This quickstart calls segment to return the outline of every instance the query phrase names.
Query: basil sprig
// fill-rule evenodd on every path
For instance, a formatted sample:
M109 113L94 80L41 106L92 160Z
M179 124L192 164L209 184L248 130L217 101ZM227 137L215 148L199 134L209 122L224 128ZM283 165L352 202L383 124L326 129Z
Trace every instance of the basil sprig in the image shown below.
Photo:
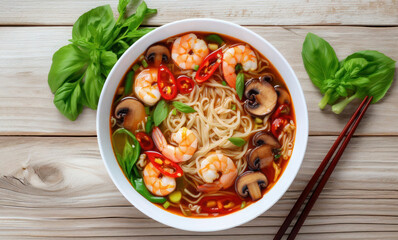
M362 99L366 96L373 96L372 104L382 99L392 83L395 69L395 61L380 52L371 50L360 51L352 54L342 61L339 62L335 52L328 42L314 34L308 33L303 44L302 55L305 68L311 80L315 86L319 88L324 97L318 105L322 110L327 104L332 105L332 111L337 114L341 113L348 104L356 98Z
M119 57L136 41L147 33L154 29L152 28L138 28L146 17L156 12L156 9L149 9L144 1L137 8L135 13L127 17L125 13L128 5L132 0L120 0L118 6L119 18L115 20L112 9L109 5L100 6L89 11L80 16L73 26L71 44L62 47L57 51L53 55L51 68L48 77L48 83L51 90L54 94L54 103L58 110L70 120L75 120L82 111L83 105L96 110L101 91L106 78Z
M197 111L193 108L181 102L175 101L172 102L172 103L175 108L179 111L183 113L193 113Z

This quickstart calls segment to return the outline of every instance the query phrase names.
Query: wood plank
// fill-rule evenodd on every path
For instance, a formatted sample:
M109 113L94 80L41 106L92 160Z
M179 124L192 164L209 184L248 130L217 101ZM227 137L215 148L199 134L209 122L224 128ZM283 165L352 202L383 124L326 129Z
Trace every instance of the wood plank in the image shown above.
M376 0L351 1L337 0L315 1L298 0L282 1L274 0L265 2L253 0L242 1L238 0L219 0L215 5L213 1L191 0L180 1L176 0L165 1L153 0L147 2L149 7L158 9L158 14L146 23L152 25L161 25L177 20L195 17L200 18L206 17L222 19L245 25L384 25L398 25L398 2L393 0L380 1ZM102 0L98 1L90 0L53 1L49 0L29 0L19 4L11 0L1 0L0 5L0 25L72 25L82 13L101 5L110 4L116 14L118 1Z
M86 108L75 122L71 122L61 115L52 103L53 97L47 85L47 76L51 63L52 54L63 45L68 43L66 39L70 38L71 27L1 27L0 32L0 83L0 135L95 135L95 111ZM302 64L301 55L302 43L307 32L313 32L327 39L334 47L340 60L355 51L370 49L378 50L387 54L394 59L398 60L398 27L380 28L358 27L291 27L251 27L251 29L265 38L281 51L292 66L296 73L304 90L309 111L310 121L310 134L314 135L327 134L338 134L355 108L357 104L352 104L339 116L332 113L328 107L325 111L318 110L317 105L322 96L309 79ZM398 135L398 110L397 106L398 98L398 91L396 80L387 95L381 102L369 109L357 132L361 135Z
M309 142L308 151L297 178L283 198L266 213L244 225L230 230L210 233L194 233L182 231L167 227L148 218L128 203L115 187L108 176L99 155L96 137L0 137L1 166L0 171L0 238L9 239L58 239L91 237L101 239L129 238L140 239L160 239L166 236L178 239L203 239L216 236L222 239L256 239L271 238L275 233L307 182L334 140L334 137L320 136L311 136ZM301 231L298 239L395 239L398 235L398 192L396 187L398 183L398 163L395 159L398 153L398 137L354 137Z

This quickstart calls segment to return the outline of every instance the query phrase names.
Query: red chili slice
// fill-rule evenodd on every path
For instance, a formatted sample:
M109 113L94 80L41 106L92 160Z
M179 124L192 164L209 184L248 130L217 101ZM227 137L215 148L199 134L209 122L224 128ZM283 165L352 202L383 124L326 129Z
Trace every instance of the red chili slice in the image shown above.
M280 105L272 115L271 119L275 119L282 116L283 115L289 115L290 113L290 108L287 104L283 104L281 105Z
M281 133L286 125L290 122L290 116L282 116L284 117L275 118L277 119L273 120L271 128L271 131L276 138L278 138Z
M194 81L190 77L183 75L182 75L177 78L177 86L179 90L179 92L183 94L187 94L191 92L193 89L195 85Z
M143 150L149 150L153 149L154 145L153 141L152 141L151 137L144 132L138 132L136 135L136 137L139 143Z
M207 56L199 67L195 77L197 82L201 83L209 79L218 68L222 61L223 57L222 49L220 48Z
M158 72L158 80L157 78L158 87L162 97L167 100L170 100L176 97L178 90L177 88L175 79L173 75L169 69L164 65L162 63L159 67Z
M200 200L198 204L201 206L201 212L206 213L218 213L222 214L232 212L238 209L240 209L242 201L239 197L232 195L228 196L213 196L205 197Z
M170 177L175 178L181 177L183 175L183 171L180 166L176 163L168 159L160 153L153 151L146 151L145 153L148 157L151 163L163 174Z

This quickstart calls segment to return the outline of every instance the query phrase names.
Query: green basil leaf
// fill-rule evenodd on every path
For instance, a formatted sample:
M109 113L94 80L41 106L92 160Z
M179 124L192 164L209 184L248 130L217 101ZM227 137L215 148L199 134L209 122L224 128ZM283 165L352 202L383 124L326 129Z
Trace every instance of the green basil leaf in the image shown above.
M133 87L134 71L132 70L128 72L125 79L125 86L124 93L126 96L130 94L132 91Z
M221 45L223 42L223 40L219 35L215 34L211 34L205 37L205 39L209 42L213 42L219 44L217 45Z
M138 141L133 134L129 131L123 128L119 128L112 134L113 146L115 154L120 165L127 177L129 177L133 174L131 172L140 155L141 148Z
M366 59L362 58L352 58L344 62L343 65L344 69L348 72L351 78L356 77L358 73L368 65L368 61Z
M155 29L156 28L142 28L129 32L126 36L126 38L139 38L145 35Z
M101 60L101 65L112 68L117 61L117 57L116 54L111 51L103 51L102 53L101 51L100 62Z
M172 103L175 108L179 111L185 113L192 113L196 112L196 110L189 106L181 102L175 101L172 102Z
M228 139L231 143L239 147L243 146L247 143L246 142L243 138L237 137L232 137Z
M322 88L324 80L329 79L334 79L336 71L337 71L339 66L339 62L336 55L334 50L327 41L312 33L308 33L303 44L302 55L304 66L310 78L314 85L321 89L323 94L326 90Z
M241 71L237 76L236 81L236 91L238 96L240 100L242 100L244 89L244 75Z
M100 57L100 61L101 65L100 70L103 75L106 76L108 75L117 61L117 55L111 51L102 51Z
M50 88L53 93L55 93L59 87L65 83L69 79L76 79L80 77L87 67L90 60L88 53L73 45L69 44L61 48L53 54L52 63L50 71L48 75L48 83Z
M93 9L87 12L80 16L73 26L72 33L72 40L84 39L90 41L94 40L93 32L96 35L103 35L107 38L111 36L111 32L115 26L116 22L114 18L112 9L111 9L110 5L105 5ZM97 34L97 30L101 28L101 34Z
M118 43L120 46L121 50L125 50L124 51L126 50L131 46L128 44L123 40L119 40Z
M157 10L155 9L151 9L147 8L147 6L145 2L142 2L138 7L136 10L136 13L127 18L125 22L124 21L123 26L127 26L130 31L136 30L143 21L145 17L146 17L150 14L153 14L157 12Z
M80 85L80 80L73 82L67 82L62 85L55 93L54 100L54 104L57 108L64 116L73 121L76 120L77 116L82 112L82 103L81 105L82 91Z
M153 116L154 120L155 126L159 126L166 118L168 114L168 106L165 100L164 101L163 99L159 101L155 108Z
M368 78L364 77L357 77L359 78L352 79L350 82L352 85L363 88L364 87L366 87L370 82L370 80Z
M359 98L363 98L367 95L373 97L372 103L375 103L382 99L390 87L392 83L394 77L395 67L395 61L382 53L377 51L369 50L357 52L347 57L344 62L352 61L350 59L361 58L365 59L368 63L365 68L362 69L362 71L358 72L358 76L366 77L369 79L369 83L365 86L362 86L357 92Z
M95 63L91 63L87 69L86 72L84 80L83 88L84 96L84 105L92 109L97 109L98 102L103 86L105 82L105 79L100 72L100 70L96 64Z
M123 16L126 11L127 6L130 2L132 0L119 0L118 6L117 9L120 15Z
M147 121L145 127L145 132L148 134L152 131L154 123L153 118L153 117L149 115L147 118Z

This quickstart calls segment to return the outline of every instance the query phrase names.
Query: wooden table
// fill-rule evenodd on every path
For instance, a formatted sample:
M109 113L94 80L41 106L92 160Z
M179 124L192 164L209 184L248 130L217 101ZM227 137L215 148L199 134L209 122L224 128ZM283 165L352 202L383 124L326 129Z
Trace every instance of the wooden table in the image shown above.
M246 26L272 43L286 58L292 66L301 82L309 109L310 125L310 136L306 156L297 178L283 198L268 211L247 224L225 231L201 234L176 230L150 219L136 209L119 193L106 172L98 150L95 128L95 112L86 108L75 122L69 121L59 113L52 103L53 97L47 84L47 76L51 63L52 54L71 38L71 26L82 13L99 5L110 4L116 13L117 1L101 0L27 0L23 1L1 0L0 5L0 233L0 239L66 239L75 238L110 239L215 239L271 239L309 179L353 111L357 104L353 104L339 116L332 113L328 107L324 112L318 109L317 104L321 98L319 91L312 85L304 69L300 54L305 35L310 31L330 41L340 59L358 50L372 49L380 51L398 61L398 2L394 0L383 1L375 0L350 1L336 0L316 1L292 0L288 1L228 0L208 1L199 0L189 1L148 1L148 6L158 9L158 14L146 22L146 25L158 26L176 20L194 17L209 17L227 20ZM334 173L300 232L298 239L398 239L398 89L396 80L384 99L378 104L371 106Z

